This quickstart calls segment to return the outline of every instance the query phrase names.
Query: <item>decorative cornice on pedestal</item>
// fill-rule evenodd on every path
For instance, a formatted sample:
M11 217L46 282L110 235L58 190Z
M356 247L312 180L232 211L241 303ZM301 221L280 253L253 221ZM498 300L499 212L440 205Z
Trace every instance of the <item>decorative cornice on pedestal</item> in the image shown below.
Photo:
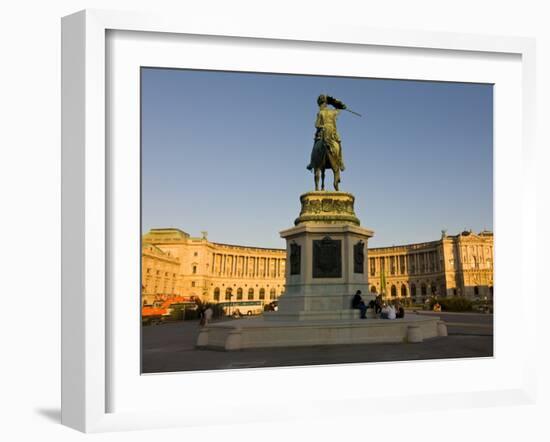
M340 225L330 224L324 224L320 223L304 223L291 228L280 231L281 237L286 238L291 238L291 237L305 232L310 233L331 234L335 234L349 232L362 236L370 238L370 237L374 236L374 231L369 229L364 228L357 225L349 224Z
M301 211L299 216L295 221L296 226L306 223L335 224L351 224L359 226L360 222L354 211L354 202L355 198L352 194L343 192L314 191L302 194L300 198L301 204Z

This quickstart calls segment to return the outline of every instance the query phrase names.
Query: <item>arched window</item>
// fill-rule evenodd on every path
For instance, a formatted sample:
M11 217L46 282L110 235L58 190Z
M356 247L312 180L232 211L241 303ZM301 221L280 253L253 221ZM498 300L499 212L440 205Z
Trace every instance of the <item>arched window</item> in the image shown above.
M480 287L476 286L474 288L474 294L475 296L479 296L479 288Z
M216 287L214 290L214 301L219 301L220 299L220 288Z
M272 288L270 291L270 299L272 300L276 299L276 292L275 288Z
M261 288L259 292L259 298L260 300L264 300L265 298L265 289L263 288Z
M242 300L243 298L243 292L242 288L238 288L237 291L237 298L235 299L239 300Z
M432 283L431 286L431 291L432 295L434 295L435 296L437 292L437 287L435 283Z
M227 287L225 293L225 300L231 300L232 296L232 289L231 287Z
M416 286L413 282L413 284L411 284L411 295L412 297L416 297Z
M392 297L396 297L397 295L397 290L395 285L392 285L391 288L391 295Z
M253 288L249 288L248 293L248 300L253 300L254 298L254 290Z
M376 293L377 291L375 286L373 284L370 288L370 292L372 293Z
M421 286L421 294L422 296L426 296L427 294L427 287L425 283L422 283Z
M456 298L457 294L457 289L455 288L453 288L453 296L455 296Z
M402 283L401 288L401 297L407 297L407 289L404 283L403 285Z

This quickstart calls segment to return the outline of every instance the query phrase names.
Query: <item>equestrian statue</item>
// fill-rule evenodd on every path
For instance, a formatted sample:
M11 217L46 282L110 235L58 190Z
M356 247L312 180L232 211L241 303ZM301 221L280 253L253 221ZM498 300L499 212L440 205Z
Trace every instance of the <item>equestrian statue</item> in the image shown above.
M336 125L336 120L342 110L345 110L361 117L361 115L348 109L344 103L337 99L327 95L320 95L317 100L319 108L315 122L316 132L314 138L314 143L311 154L311 159L307 169L314 171L315 190L319 191L319 178L321 178L321 190L324 190L325 170L332 169L334 178L334 190L339 191L340 176L340 172L345 170L342 151L341 140Z

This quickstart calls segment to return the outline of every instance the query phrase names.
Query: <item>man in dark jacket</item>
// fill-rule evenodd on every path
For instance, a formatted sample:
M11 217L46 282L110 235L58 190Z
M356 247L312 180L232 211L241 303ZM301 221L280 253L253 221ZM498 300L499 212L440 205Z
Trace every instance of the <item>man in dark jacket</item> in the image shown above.
M362 299L360 290L356 290L358 291L356 293L352 299L352 309L359 309L360 311L360 318L362 319L366 319L366 315L367 307Z
M399 302L396 307L396 318L398 319L400 318L404 318L405 314L404 308Z

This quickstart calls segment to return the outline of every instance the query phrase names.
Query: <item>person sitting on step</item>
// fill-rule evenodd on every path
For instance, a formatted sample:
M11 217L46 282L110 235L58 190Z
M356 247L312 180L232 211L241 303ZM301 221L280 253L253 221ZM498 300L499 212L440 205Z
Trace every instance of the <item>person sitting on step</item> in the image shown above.
M366 319L366 315L367 307L362 299L360 290L356 290L358 291L356 293L352 299L352 309L359 309L360 311L360 318L362 319Z

